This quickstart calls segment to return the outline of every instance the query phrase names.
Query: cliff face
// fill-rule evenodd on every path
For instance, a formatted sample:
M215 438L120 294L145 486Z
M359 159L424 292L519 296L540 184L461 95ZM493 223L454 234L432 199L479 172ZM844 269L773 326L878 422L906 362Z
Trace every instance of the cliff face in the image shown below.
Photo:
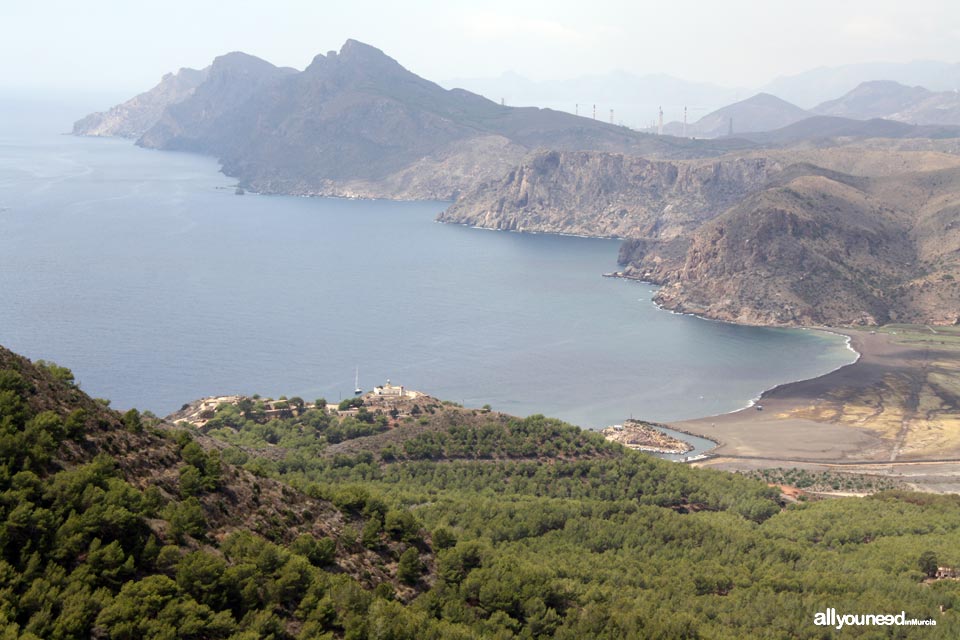
M206 79L209 69L197 70L184 68L175 74L166 74L156 87L106 111L90 114L74 124L73 131L74 135L101 136L110 136L130 138L138 138L157 122L167 107L185 100Z
M682 243L626 241L619 256L626 276L663 284L655 299L668 309L730 321L761 325L876 324L895 322L953 324L960 318L960 293L956 284L960 269L957 257L960 244L956 227L957 198L922 190L932 182L942 186L960 179L957 169L937 173L939 178L922 175L868 180L832 175L802 175L752 195L703 226Z
M152 125L138 140L138 144L145 147L213 153L221 149L236 149L243 138L245 129L239 120L242 115L242 105L256 95L276 88L283 79L296 71L286 68L279 68L261 59L239 52L233 52L217 58L207 69L205 80L181 100L167 106Z
M437 219L443 221L495 229L561 233L605 237L640 237L670 239L685 234L761 187L781 171L781 163L763 158L743 158L707 161L660 161L622 154L550 151L537 153L499 179L481 185L465 194Z

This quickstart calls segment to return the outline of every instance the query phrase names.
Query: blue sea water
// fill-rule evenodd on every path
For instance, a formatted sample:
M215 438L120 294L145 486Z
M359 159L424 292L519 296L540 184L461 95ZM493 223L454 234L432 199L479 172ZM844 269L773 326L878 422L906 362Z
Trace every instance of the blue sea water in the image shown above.
M390 380L449 400L521 414L542 413L596 428L631 417L669 421L735 410L771 386L824 373L854 360L842 338L808 331L743 327L667 313L650 303L655 287L600 276L616 268L617 241L485 231L433 222L445 203L369 201L234 194L234 181L220 174L215 160L197 155L143 150L124 140L79 138L60 134L84 111L52 108L5 119L0 128L0 344L30 357L53 360L72 369L87 393L112 399L115 407L148 409L163 416L198 396L253 392L335 400L352 394L356 366L364 388Z

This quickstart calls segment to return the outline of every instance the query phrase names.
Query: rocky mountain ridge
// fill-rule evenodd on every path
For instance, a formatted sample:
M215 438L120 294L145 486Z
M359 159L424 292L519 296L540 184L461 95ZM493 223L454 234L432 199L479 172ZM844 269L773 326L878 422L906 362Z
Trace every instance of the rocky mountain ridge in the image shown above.
M318 55L302 73L280 68L238 52L218 58L207 71L207 78L187 91L175 92L160 86L151 92L151 109L132 113L142 101L116 108L116 121L126 114L128 127L96 128L93 115L77 123L74 133L104 135L112 131L143 131L137 144L151 148L195 151L219 157L225 174L237 177L243 187L265 193L411 199L452 199L477 184L500 176L535 149L614 151L661 157L702 157L752 145L742 141L708 142L653 136L595 120L548 109L507 107L461 89L447 90L408 71L382 51L351 39L339 51ZM167 100L158 116L155 107Z

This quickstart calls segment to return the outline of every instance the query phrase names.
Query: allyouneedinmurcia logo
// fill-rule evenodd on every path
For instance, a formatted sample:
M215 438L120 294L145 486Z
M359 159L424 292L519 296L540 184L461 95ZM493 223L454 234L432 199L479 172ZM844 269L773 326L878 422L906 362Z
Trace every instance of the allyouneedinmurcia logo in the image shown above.
M829 608L825 611L814 614L814 624L820 626L832 626L839 630L846 626L936 626L936 619L907 619L906 612L902 611L898 614L838 614L835 608Z

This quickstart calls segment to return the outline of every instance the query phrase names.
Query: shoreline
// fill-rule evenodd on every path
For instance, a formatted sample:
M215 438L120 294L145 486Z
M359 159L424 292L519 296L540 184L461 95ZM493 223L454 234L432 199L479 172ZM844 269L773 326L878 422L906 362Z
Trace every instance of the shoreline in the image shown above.
M833 401L830 395L842 388L867 389L878 384L892 367L909 368L913 364L905 360L905 347L893 343L890 335L875 330L827 327L804 328L847 337L847 347L858 355L855 361L813 378L783 383L765 391L748 406L728 413L676 421L666 425L673 430L717 443L708 453L711 458L781 461L798 460L813 462L878 463L891 461L890 442L876 431L857 425L840 423L835 420L818 419L815 409Z
M812 331L844 337L846 348L857 356L855 360L818 376L781 383L762 392L742 407L725 413L711 415L665 423L668 428L686 435L703 439L714 443L713 447L701 452L706 458L725 457L719 450L730 445L711 430L695 429L694 425L701 425L709 420L713 425L719 420L727 419L733 415L747 422L751 422L749 410L758 406L763 407L763 402L776 401L783 395L790 393L792 387L814 383L832 384L832 379L840 372L856 366L863 360L865 346L855 338L860 337L856 330L831 327L799 327L800 330ZM700 318L719 322L709 318ZM754 458L759 456L744 456ZM732 456L736 454L726 454Z
M713 417L732 414L752 408L759 404L767 395L787 386L811 381L828 376L840 370L857 364L863 356L862 352L853 346L853 335L840 329L821 327L798 327L797 330L811 331L845 337L845 348L856 356L853 362L842 365L830 371L811 378L803 378L778 384L762 392L754 398L748 401L746 405L737 409L721 414L690 419L688 420L704 420ZM690 434L695 436L707 438L698 434ZM741 326L752 326L750 325L737 325Z

